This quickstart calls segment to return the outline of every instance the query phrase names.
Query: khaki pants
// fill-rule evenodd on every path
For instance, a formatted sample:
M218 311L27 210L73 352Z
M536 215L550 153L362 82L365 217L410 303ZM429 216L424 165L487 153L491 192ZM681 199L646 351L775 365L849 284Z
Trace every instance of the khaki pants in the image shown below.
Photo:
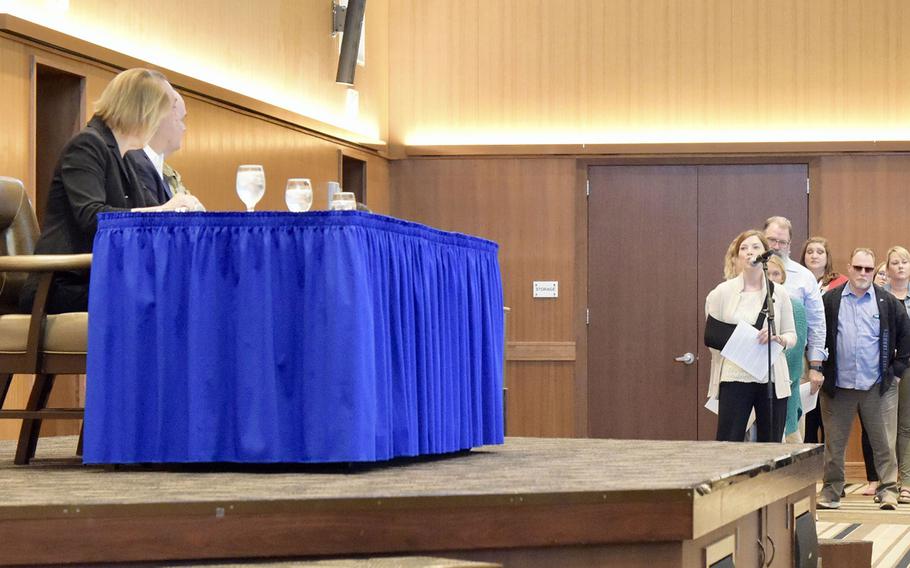
M910 488L910 377L906 380L901 380L898 388L899 392L898 413L897 440L897 459L899 467L899 476L901 485Z
M845 480L845 451L854 417L859 411L872 446L875 464L880 480L878 494L883 500L897 501L897 464L895 448L897 426L898 384L893 384L884 394L880 394L880 387L877 383L869 392L837 388L834 398L821 391L819 399L825 431L825 457L824 482L820 498L829 501L839 501Z

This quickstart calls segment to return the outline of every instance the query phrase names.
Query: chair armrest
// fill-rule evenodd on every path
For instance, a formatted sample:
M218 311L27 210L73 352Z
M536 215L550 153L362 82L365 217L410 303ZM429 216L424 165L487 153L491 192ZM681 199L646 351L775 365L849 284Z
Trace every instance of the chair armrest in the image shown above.
M28 255L0 256L0 272L46 272L89 269L91 265L92 254L69 254L65 255Z

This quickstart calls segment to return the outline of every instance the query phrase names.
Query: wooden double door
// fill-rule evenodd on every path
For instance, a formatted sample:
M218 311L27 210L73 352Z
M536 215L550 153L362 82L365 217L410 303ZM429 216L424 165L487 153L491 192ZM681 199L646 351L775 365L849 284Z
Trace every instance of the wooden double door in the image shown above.
M705 409L711 355L703 345L704 303L707 293L723 280L723 257L731 240L744 229L761 228L765 219L773 215L787 216L793 223L792 256L797 257L807 236L808 199L807 164L744 165L598 166L589 167L588 230L588 432L591 437L638 439L714 439L717 418ZM688 354L697 358L690 364L675 360Z

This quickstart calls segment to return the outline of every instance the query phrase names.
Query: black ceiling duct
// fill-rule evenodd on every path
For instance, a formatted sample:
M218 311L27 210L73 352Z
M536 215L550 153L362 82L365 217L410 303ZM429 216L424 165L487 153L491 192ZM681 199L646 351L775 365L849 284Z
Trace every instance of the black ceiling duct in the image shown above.
M336 82L342 84L353 85L361 36L366 0L348 0L347 11L346 9L344 28L336 77Z

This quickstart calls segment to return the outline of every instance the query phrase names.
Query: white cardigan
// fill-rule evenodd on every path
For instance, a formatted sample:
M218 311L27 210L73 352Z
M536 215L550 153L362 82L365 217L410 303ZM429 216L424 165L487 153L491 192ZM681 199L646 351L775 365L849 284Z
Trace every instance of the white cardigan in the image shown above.
M708 315L728 323L736 323L734 315L740 301L744 283L742 274L734 278L721 283L708 294L705 305L706 319ZM783 285L775 285L773 291L774 311L777 334L783 340L785 349L793 346L797 341L791 301ZM776 398L787 398L790 394L790 380L786 357L781 354L773 364ZM708 398L717 398L722 367L726 360L717 349L710 349L712 357ZM762 290L764 293L765 287L762 282Z

